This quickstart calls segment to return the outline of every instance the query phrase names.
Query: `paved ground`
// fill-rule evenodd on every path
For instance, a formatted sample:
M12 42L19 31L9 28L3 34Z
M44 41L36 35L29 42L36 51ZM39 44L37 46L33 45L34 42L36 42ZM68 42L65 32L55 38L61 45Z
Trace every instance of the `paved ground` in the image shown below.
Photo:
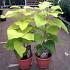
M68 36L64 31L60 31L58 36L59 38L59 43L57 43L56 48L56 52L52 57L52 61L48 68L46 69L45 70L70 70L70 33ZM11 21L15 21L12 19L7 19L7 21L0 24L0 66L0 70L20 70L19 67L13 67L9 68L8 66L11 64L16 64L17 62L16 58L13 52L6 49L5 47L6 45L2 43L1 42L6 42L7 40L6 30L9 25ZM30 70L43 70L45 69L39 69L36 65L34 55L33 58L33 62L32 66Z

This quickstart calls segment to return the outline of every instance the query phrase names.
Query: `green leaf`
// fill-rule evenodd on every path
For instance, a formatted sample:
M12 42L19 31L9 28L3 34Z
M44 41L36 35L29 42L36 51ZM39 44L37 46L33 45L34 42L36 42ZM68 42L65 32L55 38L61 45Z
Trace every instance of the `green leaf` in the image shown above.
M43 39L43 36L39 33L35 33L34 35L34 39L36 43L41 44Z
M46 36L48 40L53 40L51 41L57 42L58 40L58 39L57 35L47 34L47 36Z
M58 11L54 11L52 12L48 12L48 14L54 16L54 17L58 17L59 14L63 14L63 12Z
M60 10L62 11L61 7L58 5L54 6L51 7L51 8L53 11Z
M13 40L8 40L6 45L6 49L7 48L10 50L14 50L14 47Z
M45 45L44 43L44 47L48 49L51 53L53 53L57 50L55 50L55 45L54 41L50 40L49 39L46 43Z
M46 29L47 33L54 35L57 35L59 30L60 29L56 26L49 26L47 30Z
M55 20L60 23L58 24L60 24L62 29L65 29L63 30L67 32L68 33L69 33L67 28L63 22L59 19Z
M16 10L14 11L9 11L5 14L6 18L17 18L19 14L20 13Z
M22 9L22 13L26 16L27 16L31 15L35 13L35 11L28 9Z
M18 27L17 25L13 24L10 26L9 27L7 30L8 40L10 40L16 38L21 38L31 30L32 30L32 27L30 26L25 29L26 30L21 31Z
M5 15L1 15L0 18L4 19L5 18L7 17Z
M9 8L17 9L21 9L21 7L19 6L14 5Z
M21 58L22 58L24 53L25 53L26 49L22 44L21 42L17 41L15 41L14 44L14 48L17 53L20 57Z
M61 24L60 26L59 22L57 22L57 18L54 18L50 19L46 19L48 24L52 26L56 26L60 28L61 28Z
M15 29L15 30L19 28L18 26L12 23L8 28L7 30L11 29Z
M42 53L43 51L43 49L41 43L40 45L39 43L36 47L36 52L39 57Z
M17 38L21 37L25 34L21 32L13 29L8 29L7 32L8 36L8 40L10 40L16 38Z
M34 16L34 19L37 27L39 27L46 24L46 20L45 20L44 16L38 14Z
M27 33L33 29L33 27L32 26L29 26L24 30L21 32L25 34Z
M20 21L14 23L19 26L22 31L27 28L27 27L29 23L30 22L24 21L22 22Z
M34 34L30 33L28 33L23 36L21 37L28 40L34 40Z
M66 26L65 25L61 20L57 18L52 18L54 19L49 20L51 19L47 19L48 24L51 25L52 25L56 26L61 29L61 28L65 30L68 34L69 33Z
M43 2L39 4L39 8L42 10L50 6L52 4L49 2L43 1L45 2Z

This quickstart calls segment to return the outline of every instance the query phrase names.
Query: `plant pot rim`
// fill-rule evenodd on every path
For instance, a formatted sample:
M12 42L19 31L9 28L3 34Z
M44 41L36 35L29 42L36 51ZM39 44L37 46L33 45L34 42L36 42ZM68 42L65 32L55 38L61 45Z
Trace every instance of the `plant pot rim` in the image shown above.
M42 60L48 60L52 57L52 53L50 57L46 58L42 58L38 57L35 53L36 58Z
M21 59L18 61L25 61L33 58L31 57L33 56L30 57L26 59Z

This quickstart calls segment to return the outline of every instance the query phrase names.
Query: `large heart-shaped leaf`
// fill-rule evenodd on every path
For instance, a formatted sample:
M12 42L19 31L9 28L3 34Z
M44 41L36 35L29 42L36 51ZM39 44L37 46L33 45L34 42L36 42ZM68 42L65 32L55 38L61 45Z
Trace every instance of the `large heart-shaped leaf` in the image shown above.
M16 11L9 11L5 14L6 18L17 18L19 14L18 10L14 10Z
M7 32L9 41L10 40L16 38L17 38L21 37L25 34L19 31L17 31L13 29L8 29Z
M8 40L6 46L8 49L13 50L14 50L14 47L13 40Z
M22 33L26 33L25 34L31 31L33 28L32 26L28 26L27 28L22 31Z
M21 38L19 37L23 38L23 35L25 39L25 36L24 35L28 33L32 28L31 26L30 26L24 30L22 31L17 27L19 26L17 26L14 24L10 26L9 27L7 31L9 41L10 40L16 38Z
M59 30L60 29L56 26L51 26L49 27L48 27L47 31L46 29L47 33L54 35L57 35Z
M47 44L44 44L44 47L48 49L51 53L54 53L55 51L55 42L51 40L49 40L45 43Z
M35 22L37 27L39 27L46 24L46 21L44 16L39 14L36 14L34 17Z
M51 25L57 26L57 27L61 29L62 28L63 29L68 33L67 27L65 25L61 20L57 18L52 18L54 19L47 19L48 24Z
M17 53L20 57L21 58L22 58L24 53L25 53L26 49L22 44L21 42L17 41L15 41L14 44L14 48Z
M40 45L39 43L36 47L36 52L39 57L42 53L43 51L43 49L41 43Z
M58 23L56 19L58 18L53 18L51 19L46 19L49 25L56 26L60 28L61 28L61 24L60 26L59 21Z
M54 40L52 41L57 42L58 40L58 39L57 35L48 34L48 32L46 38L49 40Z
M56 21L60 24L62 29L64 29L64 32L65 30L68 34L69 33L67 28L63 22L59 19L56 19Z
M20 21L14 23L19 26L22 31L27 28L27 27L29 23L30 22L24 21L22 22Z
M24 36L21 37L28 40L34 40L34 34L30 33L26 33Z
M35 33L34 35L34 39L37 44L41 44L43 39L43 37L41 33Z

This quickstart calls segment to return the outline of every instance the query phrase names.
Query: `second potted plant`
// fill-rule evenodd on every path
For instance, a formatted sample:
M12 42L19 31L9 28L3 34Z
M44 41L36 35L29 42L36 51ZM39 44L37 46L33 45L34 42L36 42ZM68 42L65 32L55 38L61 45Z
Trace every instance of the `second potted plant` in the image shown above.
M35 32L35 37L34 35L35 39L34 39L36 43L36 55L35 53L36 57L37 65L41 68L47 68L50 62L51 62L51 58L52 54L56 51L55 45L58 39L58 35L57 37L59 30L63 29L64 30L68 33L67 27L65 25L62 21L58 18L59 14L63 14L62 10L61 10L60 6L53 6L52 3L48 2L44 2L40 4L39 5L40 12L35 14L34 18L37 28Z
M30 31L32 31L32 26L29 24L33 21L30 21L33 19L29 20L29 17L25 16L24 18L23 11L20 9L17 9L8 11L7 12L5 15L6 18L14 18L17 20L15 21L8 27L7 32L8 37L7 48L11 50L13 50L16 55L18 62L19 66L22 70L27 69L29 69L31 67L32 63L32 55L31 46L30 42L31 44L33 40L34 42L34 34ZM21 13L22 15L20 18Z

